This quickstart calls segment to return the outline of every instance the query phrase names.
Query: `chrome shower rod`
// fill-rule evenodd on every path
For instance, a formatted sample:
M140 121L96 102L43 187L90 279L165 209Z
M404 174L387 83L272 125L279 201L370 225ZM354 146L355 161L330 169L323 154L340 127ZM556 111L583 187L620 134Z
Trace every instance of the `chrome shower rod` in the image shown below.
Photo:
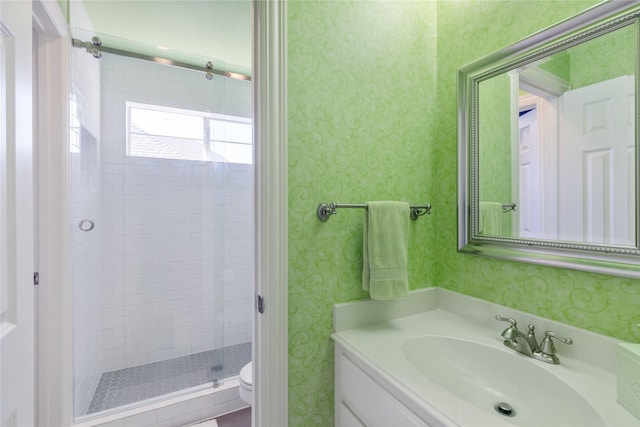
M91 41L84 41L76 39L72 39L72 46L78 48L83 48L97 59L101 58L103 52L123 56L130 57L138 59L192 70L205 72L207 79L211 80L214 74L240 80L251 81L251 76L239 73L234 73L213 68L213 63L209 62L203 66L198 66L188 63L165 58L142 54L115 48L104 46L98 37L94 36Z

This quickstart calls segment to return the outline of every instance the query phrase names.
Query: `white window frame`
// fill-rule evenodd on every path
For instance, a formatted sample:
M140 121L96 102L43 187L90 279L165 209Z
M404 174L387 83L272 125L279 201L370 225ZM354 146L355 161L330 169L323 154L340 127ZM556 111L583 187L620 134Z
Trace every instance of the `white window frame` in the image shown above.
M126 155L134 157L145 157L131 154L131 109L140 109L164 113L170 113L183 115L193 117L202 118L202 141L204 153L203 157L196 161L216 161L216 154L213 149L212 143L218 143L240 145L247 145L253 148L253 141L246 142L232 141L217 138L213 139L210 136L210 131L211 123L215 121L220 122L227 122L245 124L249 126L253 125L250 118L185 109L165 106L160 105L126 101ZM253 164L253 157L251 154L248 159L239 163L249 164ZM229 163L238 163L230 160ZM155 158L164 158L162 157L152 157ZM193 159L183 159L186 160L195 160Z

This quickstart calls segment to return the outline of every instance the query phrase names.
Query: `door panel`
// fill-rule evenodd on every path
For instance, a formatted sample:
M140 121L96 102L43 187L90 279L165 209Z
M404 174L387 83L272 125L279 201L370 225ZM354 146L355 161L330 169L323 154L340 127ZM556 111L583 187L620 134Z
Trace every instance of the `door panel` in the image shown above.
M0 280L1 284L0 347L0 426L34 426L34 333L33 242L32 87L31 1L2 1L0 5L0 222Z
M625 76L567 92L562 97L562 101L559 160L559 237L564 240L617 245L635 245L635 214L634 121L629 119L634 110L632 101L634 90L634 76Z

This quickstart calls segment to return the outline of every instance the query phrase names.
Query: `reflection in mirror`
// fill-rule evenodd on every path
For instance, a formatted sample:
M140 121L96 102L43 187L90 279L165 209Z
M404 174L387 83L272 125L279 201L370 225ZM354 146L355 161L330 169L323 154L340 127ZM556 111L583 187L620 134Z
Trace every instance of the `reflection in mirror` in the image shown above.
M459 248L462 252L640 278L640 232L637 219L640 214L637 137L638 109L638 51L640 4L636 1L603 3L575 17L465 66L459 69Z
M631 246L635 246L635 99L636 29L632 24L479 82L478 97L479 210L478 233L483 235ZM516 210L503 209L504 203L515 203Z

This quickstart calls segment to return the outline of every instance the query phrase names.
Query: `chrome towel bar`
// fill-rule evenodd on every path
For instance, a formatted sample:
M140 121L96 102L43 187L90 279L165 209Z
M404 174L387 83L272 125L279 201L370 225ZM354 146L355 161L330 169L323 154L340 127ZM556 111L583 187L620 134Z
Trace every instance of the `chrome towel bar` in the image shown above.
M321 203L318 207L316 212L319 220L324 222L328 220L330 216L337 213L335 209L342 208L367 208L367 204L340 204L333 202L329 204L325 203ZM410 205L410 218L414 220L423 215L431 213L431 204L425 204L423 205Z
M516 204L514 203L505 203L507 204L502 204L502 209L503 213L507 213L511 211L516 211Z

